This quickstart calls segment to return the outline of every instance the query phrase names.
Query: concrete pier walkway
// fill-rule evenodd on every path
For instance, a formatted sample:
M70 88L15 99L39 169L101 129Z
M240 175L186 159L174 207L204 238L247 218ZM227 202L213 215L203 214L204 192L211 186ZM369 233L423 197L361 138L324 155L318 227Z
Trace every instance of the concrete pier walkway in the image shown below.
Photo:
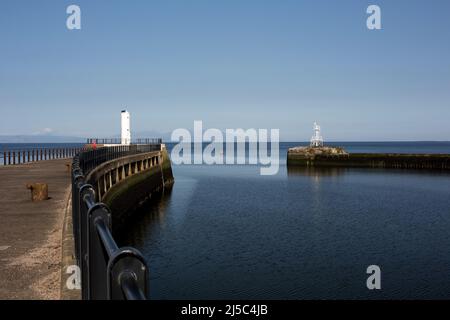
M63 223L70 194L70 174L67 169L66 164L71 162L71 159L58 159L11 166L0 166L0 299L60 299L61 240ZM37 182L48 183L49 199L41 202L31 202L31 191L26 188L26 184Z

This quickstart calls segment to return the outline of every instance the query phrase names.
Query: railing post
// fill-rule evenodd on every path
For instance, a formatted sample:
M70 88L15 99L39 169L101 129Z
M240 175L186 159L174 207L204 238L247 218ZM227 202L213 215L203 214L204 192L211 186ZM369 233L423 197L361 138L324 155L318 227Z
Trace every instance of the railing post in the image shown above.
M94 192L91 185L85 184L79 188L79 200L80 212L79 216L80 244L80 266L82 277L81 276L82 288L82 295L83 299L90 299L89 262L89 214L94 206ZM88 208L88 204L92 205Z
M73 229L75 241L75 249L78 265L81 265L81 256L80 249L81 251L80 240L80 205L79 194L80 196L79 186L82 182L84 180L84 176L79 172L78 165L76 162L74 162L72 168L78 168L74 170L73 169L72 176L72 219Z
M109 259L109 255L114 253L118 249L111 235L105 238L106 244L100 236L100 232L108 233L111 229L111 214L108 208L102 204L97 204L97 207L93 210L89 210L89 242L88 253L89 259L90 295L91 299L97 300L99 299L103 300L108 298L107 281L107 267Z

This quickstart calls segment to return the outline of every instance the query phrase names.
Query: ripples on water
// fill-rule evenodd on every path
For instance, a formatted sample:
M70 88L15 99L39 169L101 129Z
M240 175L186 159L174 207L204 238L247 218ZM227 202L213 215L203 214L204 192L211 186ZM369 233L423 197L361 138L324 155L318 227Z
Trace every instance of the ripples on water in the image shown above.
M126 230L120 242L138 247L149 261L151 277L151 297L155 299L245 299L426 298L450 298L450 174L434 172L368 169L288 170L283 164L277 176L260 176L258 166L226 166L187 165L173 167L176 181L172 190L156 198L137 213L133 222ZM382 291L369 291L366 287L366 267L374 263L382 268ZM391 152L406 152L401 146L362 144L353 148L352 152ZM449 144L437 147L428 145L415 147L448 154ZM288 144L283 144L279 154L284 157Z

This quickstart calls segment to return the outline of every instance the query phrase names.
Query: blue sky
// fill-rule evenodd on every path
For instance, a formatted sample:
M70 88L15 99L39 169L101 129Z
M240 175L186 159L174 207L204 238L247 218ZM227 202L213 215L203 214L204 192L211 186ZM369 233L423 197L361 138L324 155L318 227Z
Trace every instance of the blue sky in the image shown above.
M429 1L297 0L242 0L80 1L45 0L38 1L3 0L0 4L0 109L0 134L32 134L50 131L54 134L81 136L109 136L119 133L120 110L125 107L132 113L132 130L170 132L176 128L192 128L194 120L202 120L206 128L279 128L282 140L309 140L314 120L321 123L325 140L450 140L450 1L440 0ZM82 30L70 31L66 28L66 7L71 4L80 5L82 13ZM378 4L382 11L382 30L371 31L366 28L366 9L369 4Z

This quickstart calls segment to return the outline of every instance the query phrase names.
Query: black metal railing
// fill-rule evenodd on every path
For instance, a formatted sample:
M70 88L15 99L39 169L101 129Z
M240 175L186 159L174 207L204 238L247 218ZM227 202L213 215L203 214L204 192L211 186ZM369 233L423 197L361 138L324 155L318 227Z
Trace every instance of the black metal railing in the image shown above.
M33 148L25 149L3 150L0 155L0 165L13 165L39 161L58 159L72 158L72 157L83 149L80 147L68 147L66 148Z
M160 150L161 144L151 144L147 145L139 145L104 147L79 153L73 158L72 173L72 203L73 225L77 261L81 271L81 290L83 299L148 299L148 267L142 255L136 249L129 247L118 248L111 232L111 211L106 204L96 202L95 191L92 185L86 183L85 176L102 163L130 155Z
M87 144L95 144L93 143L100 144L121 144L123 139L119 138L88 138L87 140ZM160 144L162 143L162 139L158 138L135 138L137 139L132 139L129 144L148 144L146 145L153 144Z
M148 152L157 151L161 150L161 144L147 144L143 145L127 145L129 146L122 145L110 147L103 147L93 150L86 152L81 153L79 158L81 167L86 174L92 170L96 167L105 162L125 156Z

